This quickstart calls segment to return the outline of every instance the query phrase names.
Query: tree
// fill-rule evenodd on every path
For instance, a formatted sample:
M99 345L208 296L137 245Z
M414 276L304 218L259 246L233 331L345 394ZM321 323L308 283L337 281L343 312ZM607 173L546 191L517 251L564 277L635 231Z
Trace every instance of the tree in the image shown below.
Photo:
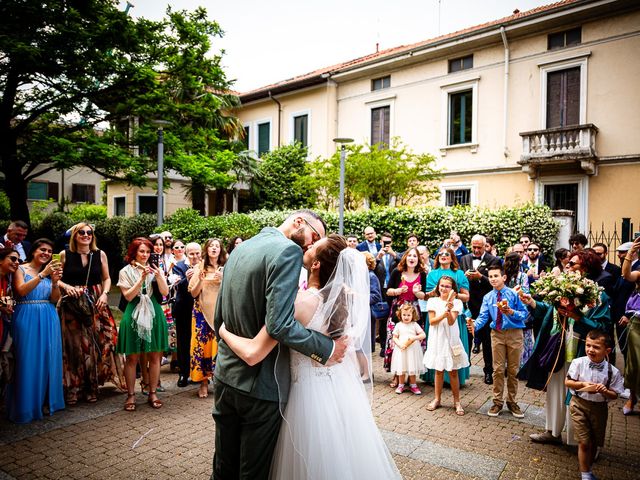
M135 185L145 185L147 173L156 169L156 128L150 120L163 119L173 122L165 131L166 153L165 167L174 169L193 180L195 187L226 187L234 181L229 172L235 156L225 152L228 141L240 129L237 120L226 113L237 104L237 97L227 93L230 85L220 66L220 56L210 57L211 37L223 35L217 23L208 20L204 8L191 13L168 11L168 19L158 22L130 18L111 0L55 0L39 2L4 0L0 5L0 14L7 20L0 25L0 169L5 177L5 187L10 200L12 218L29 219L26 196L28 182L48 171L85 166L109 179L122 180Z
M313 206L316 199L313 180L310 176L309 165L307 161L307 148L298 143L283 146L264 155L258 165L257 171L252 183L252 190L256 198L258 208L273 209L290 209Z
M405 205L416 198L428 201L436 197L439 192L432 182L441 178L441 172L435 168L435 158L428 154L415 154L396 137L389 146L380 143L373 146L365 145L346 145L347 155L345 166L345 208L355 209L362 204L383 206L400 204ZM338 151L326 161L321 159L314 161L310 167L316 183L315 187L318 193L318 203L325 208L336 208L339 192L339 178L340 152Z

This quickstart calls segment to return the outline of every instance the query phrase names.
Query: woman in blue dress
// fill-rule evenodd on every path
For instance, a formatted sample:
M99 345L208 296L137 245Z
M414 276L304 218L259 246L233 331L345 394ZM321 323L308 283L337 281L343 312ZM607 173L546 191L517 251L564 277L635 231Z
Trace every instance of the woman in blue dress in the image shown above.
M453 249L449 247L440 249L434 263L434 268L428 274L426 283L425 292L427 292L427 297L432 297L437 296L436 291L436 287L441 277L445 275L454 279L458 287L457 298L463 302L469 301L469 285L468 280L459 266L456 255ZM468 356L470 351L467 333L465 316L462 311L458 317L458 326L460 330L460 337L464 348ZM460 386L464 385L470 374L470 368L466 367L458 370L458 377ZM435 370L428 370L421 377L426 383L433 383L435 378ZM429 322L425 322L425 327L424 329L428 340L429 330ZM444 379L445 383L449 384L449 377L447 372L445 372Z
M52 262L53 242L47 239L38 239L33 245L26 263L20 266L14 275L13 290L17 301L12 321L11 333L13 338L15 361L13 383L9 385L7 399L7 411L10 420L17 423L26 423L43 418L43 409L50 414L65 408L62 379L62 344L59 318L54 305L61 295L58 284L62 274L60 262Z

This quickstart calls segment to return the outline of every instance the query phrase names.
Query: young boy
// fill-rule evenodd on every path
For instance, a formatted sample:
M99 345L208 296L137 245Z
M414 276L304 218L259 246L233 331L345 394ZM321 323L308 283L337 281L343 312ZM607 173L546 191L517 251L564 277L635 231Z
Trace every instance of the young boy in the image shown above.
M583 480L597 479L591 471L597 448L603 446L608 416L608 400L615 400L624 389L622 376L616 367L612 366L605 358L611 351L611 338L607 333L597 330L591 330L586 337L586 352L587 356L574 359L571 363L564 383L570 390L572 395L569 407L570 415L574 428L574 435L579 444L578 449L579 466Z
M506 278L504 271L500 265L495 265L488 268L488 278L493 290L484 296L479 314L475 321L467 320L469 332L477 331L490 321L491 335L491 344L493 359L493 404L487 414L492 417L497 417L503 409L504 380L505 362L507 369L507 407L514 417L523 419L524 415L516 401L518 385L517 374L523 347L523 331L528 312L516 292L505 286Z

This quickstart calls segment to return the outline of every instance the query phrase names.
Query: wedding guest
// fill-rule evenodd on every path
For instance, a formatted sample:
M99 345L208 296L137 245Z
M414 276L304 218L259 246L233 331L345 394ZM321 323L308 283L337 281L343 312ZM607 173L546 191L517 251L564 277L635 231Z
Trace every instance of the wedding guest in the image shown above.
M369 226L364 229L364 234L365 240L357 245L356 249L360 251L368 251L376 256L382 247L381 243L376 240L376 232L374 228Z
M441 277L448 276L454 280L454 289L456 293L455 299L465 302L469 300L469 285L468 280L460 268L452 248L441 249L434 263L434 267L429 273L427 277L426 286L427 297L435 297L438 295L436 287ZM466 320L461 309L457 319L457 326L463 347L468 357L469 356L470 348L469 336L467 332ZM465 384L470 374L470 368L468 366L457 369L457 381L460 386ZM428 369L422 376L423 380L428 383L434 383L435 379L436 371L432 369ZM429 322L425 322L424 330L427 336L427 343L429 338L430 326ZM443 379L444 383L450 384L449 373L445 370Z
M178 239L174 243L172 247L172 254L174 259L174 263L177 264L177 263L185 260L185 244L182 240Z
M558 248L554 253L555 260L555 264L551 272L552 275L557 276L561 273L565 271L567 265L571 258L571 251L565 248Z
M387 333L385 349L384 365L385 371L390 371L392 354L394 346L392 337L395 324L397 320L396 313L397 308L406 302L410 303L416 310L419 315L420 310L418 303L418 299L425 299L424 285L426 284L426 273L420 256L416 248L410 248L404 255L391 275L386 292L388 297L393 298L393 302L391 308L391 314L387 323ZM398 376L395 374L390 386L395 389L398 385Z
M54 306L60 297L59 281L61 276L61 266L59 262L51 262L54 243L46 238L35 241L25 263L16 270L13 279L13 287L17 300L11 328L15 360L15 372L7 392L7 409L9 420L18 423L26 423L43 418L43 409L50 415L57 411L65 408L62 380L62 347L59 317Z
M570 236L569 242L572 252L576 252L584 249L588 245L588 241L584 234L581 233L577 233Z
M399 321L394 329L393 336L394 346L391 363L391 371L399 377L398 385L395 391L398 395L405 391L405 381L409 381L409 390L416 395L421 395L421 392L417 385L416 377L424 371L422 349L419 342L426 338L423 329L419 326L417 322L420 317L418 311L409 303L404 303L395 311Z
M245 240L243 238L239 236L235 236L230 239L227 245L227 254L230 255L233 250Z
M624 386L630 390L630 396L623 408L623 412L626 416L631 414L637 402L638 394L640 391L640 270L632 270L632 264L637 257L640 250L640 237L637 237L627 252L622 263L622 275L625 280L631 283L635 284L635 289L627 301L625 317L627 319L628 337L627 355L625 359Z
M506 286L512 289L517 287L526 293L530 293L528 276L520 270L520 256L514 253L510 253L505 258L503 267L506 278ZM523 331L523 347L518 368L521 368L526 362L532 353L534 344L534 334L531 316L528 314Z
M574 437L573 426L569 420L565 403L567 390L564 384L568 369L569 363L563 360L560 366L554 364L554 358L572 359L585 356L585 345L584 340L588 332L593 329L606 330L610 321L610 313L606 293L602 292L600 296L600 303L585 312L553 306L534 299L525 293L520 291L520 298L532 311L534 327L538 326L538 333L531 357L519 373L519 379L527 379L527 387L546 391L545 412L545 432L530 434L531 440L537 443L547 443L562 444L561 434L566 424L567 428L567 444L576 445ZM568 340L577 337L575 342L562 342L562 351L556 356L551 355L551 362L543 361L542 357L563 332L563 325L565 325ZM569 267L580 272L583 276L587 276L586 267L578 261ZM569 320L561 323L561 317ZM572 344L568 348L567 343Z
M13 296L12 287L13 275L16 271L20 262L20 257L16 251L9 247L2 247L0 250L0 399L4 398L5 388L12 375L12 355L10 351L12 340L10 335L11 319L14 311L15 303Z
M378 319L374 310L374 306L381 304L383 301L380 284L378 279L374 271L376 267L376 261L373 255L369 252L360 252L365 256L369 276L370 294L370 299L369 303L370 307L371 324L371 328L370 332L372 352L375 350L375 332L377 331L376 326ZM388 316L388 309L386 309L386 315L383 314L380 318L380 321L384 321ZM382 305L387 306L386 302Z
M188 289L195 300L193 309L191 347L191 381L200 383L198 394L199 398L206 398L208 394L208 384L214 373L217 350L217 343L213 325L215 308L220 286L223 276L223 269L227 259L227 254L218 238L207 239L203 248L203 260L197 265L189 283Z
M190 373L190 358L192 327L192 313L194 301L193 297L188 291L188 285L194 273L194 268L201 262L201 246L197 243L193 242L186 245L186 260L177 263L174 270L180 279L176 284L176 292L172 312L176 327L177 347L177 354L179 377L177 386L182 388L188 386L188 380Z
M352 248L356 248L358 244L358 239L357 235L353 234L350 234L346 236L347 247Z
M427 306L429 316L430 332L427 349L424 355L424 366L435 371L434 394L435 398L427 405L427 410L432 411L440 407L445 371L449 376L456 414L461 416L465 413L460 401L458 374L458 370L469 367L469 360L468 355L463 346L457 320L463 308L462 303L453 292L458 289L454 279L445 275L440 277L435 288L436 296L428 299Z
M141 353L145 353L149 364L149 381L148 404L155 409L160 409L163 404L155 392L159 381L161 353L168 349L168 334L166 321L160 302L163 295L167 295L169 290L164 274L158 267L147 264L153 247L149 240L139 236L129 244L125 261L127 265L120 270L118 286L128 303L121 322L117 346L117 352L126 355L125 371L128 394L124 407L125 411L135 411L135 385L136 367Z
M29 228L27 223L21 220L17 220L10 223L4 236L0 244L0 246L11 248L18 252L21 262L25 262L31 248L31 243L25 240Z
M62 278L59 284L64 296L59 306L63 343L63 358L65 398L67 405L75 405L80 398L92 404L97 401L98 389L107 381L114 383L119 389L125 389L124 384L122 360L115 352L118 336L116 324L108 303L107 295L111 287L108 260L106 253L97 247L97 239L93 228L87 223L81 222L71 228L68 248L59 254L62 267Z

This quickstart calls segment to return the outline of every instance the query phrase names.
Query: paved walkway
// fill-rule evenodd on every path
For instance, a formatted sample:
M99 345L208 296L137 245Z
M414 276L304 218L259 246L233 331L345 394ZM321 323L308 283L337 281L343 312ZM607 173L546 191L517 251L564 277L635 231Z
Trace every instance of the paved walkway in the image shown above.
M195 385L184 389L175 388L176 376L163 367L162 382L168 391L160 396L166 404L157 412L144 403L145 397L138 393L138 410L134 413L123 412L122 407L125 397L109 387L103 387L100 401L95 405L79 404L44 420L27 425L15 425L0 420L0 479L62 478L81 479L205 479L210 477L213 448L214 426L210 413L213 398L198 399ZM473 367L471 379L462 390L462 403L468 413L463 417L455 416L450 391L445 390L442 408L430 413L425 407L432 397L433 387L422 385L424 395L396 394L386 385L391 376L382 370L381 359L375 356L374 416L405 479L579 479L575 450L565 447L532 444L527 437L544 423L544 395L520 386L519 402L526 414L525 419L517 420L505 410L497 419L485 416L491 389L481 381L479 366ZM611 404L606 444L593 472L601 479L638 479L640 470L640 415L625 417L621 414L622 399ZM473 363L477 365L481 356L474 356Z

